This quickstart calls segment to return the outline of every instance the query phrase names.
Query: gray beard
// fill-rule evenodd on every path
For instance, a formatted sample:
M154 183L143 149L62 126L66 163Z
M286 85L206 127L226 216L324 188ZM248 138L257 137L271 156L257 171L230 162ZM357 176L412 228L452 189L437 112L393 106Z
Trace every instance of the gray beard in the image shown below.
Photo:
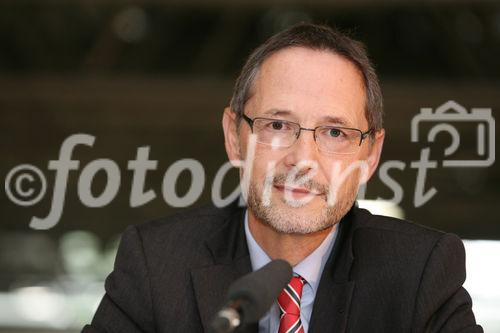
M310 234L325 230L335 225L350 209L356 198L357 190L353 189L344 190L345 193L339 193L337 202L332 206L328 206L326 200L324 209L319 212L312 213L307 216L302 216L295 212L295 207L301 206L282 199L280 200L286 205L282 206L273 205L272 199L269 204L263 204L262 191L259 196L259 191L252 182L249 186L247 202L249 208L257 219L272 228L275 232L286 234Z

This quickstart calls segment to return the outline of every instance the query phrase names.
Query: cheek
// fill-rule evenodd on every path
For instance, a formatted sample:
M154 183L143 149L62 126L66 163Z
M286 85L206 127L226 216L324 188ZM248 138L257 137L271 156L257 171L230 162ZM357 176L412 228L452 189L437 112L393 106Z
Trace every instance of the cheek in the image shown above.
M264 178L268 172L272 172L276 173L276 169L279 169L279 158L274 154L266 149L260 149L257 147L255 154L253 166L253 172L254 176L256 176L260 179Z
M276 169L279 169L279 157L273 152L267 149L263 149L257 145L254 154L252 164L252 171L251 178L252 182L260 184L263 182L268 173L272 176L272 173L276 174Z
M367 172L367 164L363 160L359 160L357 157L353 156L349 158L336 159L328 164L324 171L325 176L330 186L339 186L339 183L343 187L348 186L352 186L356 185L359 181L363 182L366 176Z

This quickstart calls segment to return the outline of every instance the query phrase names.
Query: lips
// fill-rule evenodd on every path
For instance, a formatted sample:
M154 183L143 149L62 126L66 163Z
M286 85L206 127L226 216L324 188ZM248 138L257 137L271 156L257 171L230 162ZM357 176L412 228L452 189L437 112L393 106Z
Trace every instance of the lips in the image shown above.
M273 186L278 190L283 192L286 191L292 192L294 194L303 195L310 194L315 195L319 195L322 193L316 192L318 191L311 190L301 187L292 187L290 186L278 185L277 184Z

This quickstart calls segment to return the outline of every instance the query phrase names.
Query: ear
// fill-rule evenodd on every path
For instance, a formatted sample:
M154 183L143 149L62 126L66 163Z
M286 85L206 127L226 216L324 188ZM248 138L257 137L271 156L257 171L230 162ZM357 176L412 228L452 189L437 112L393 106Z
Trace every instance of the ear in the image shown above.
M225 147L227 155L233 166L236 166L235 161L239 161L242 159L240 149L240 142L237 129L236 114L229 108L231 107L226 107L223 114L222 123L224 134L225 143Z
M368 167L368 172L369 170L367 181L370 179L376 170L379 163L385 136L385 131L386 130L382 129L374 133L376 137L372 138L373 142L369 143L370 147L369 148L368 156L366 160Z

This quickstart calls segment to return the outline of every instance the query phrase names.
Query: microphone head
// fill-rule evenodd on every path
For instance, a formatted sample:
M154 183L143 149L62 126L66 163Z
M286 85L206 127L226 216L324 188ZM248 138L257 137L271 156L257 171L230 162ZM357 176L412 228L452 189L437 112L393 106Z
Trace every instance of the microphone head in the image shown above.
M290 281L293 273L290 264L284 260L278 259L271 262L264 266L260 269L244 276L234 282L229 288L228 293L228 297L230 301L241 301L241 305L242 323L245 324L257 322L270 308L281 292Z

